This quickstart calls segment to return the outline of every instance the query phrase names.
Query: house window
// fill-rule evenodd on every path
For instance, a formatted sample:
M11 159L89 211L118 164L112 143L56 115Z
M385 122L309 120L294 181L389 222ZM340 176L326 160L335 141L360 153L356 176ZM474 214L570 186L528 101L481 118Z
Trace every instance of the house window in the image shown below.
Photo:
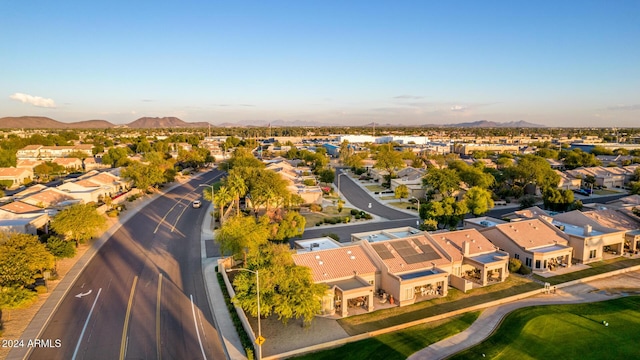
M597 258L596 257L596 250L594 249L595 250L591 250L589 255L589 259Z
M515 253L517 254L514 254L514 258L516 259L520 259L520 258L519 254Z
M536 260L536 269L540 269L541 262L540 260Z
M544 260L543 265L544 268L546 269L548 265L547 260Z
M525 265L529 267L533 266L532 265L532 259L527 257L525 260Z
M372 285L374 285L374 280L369 280L369 284Z

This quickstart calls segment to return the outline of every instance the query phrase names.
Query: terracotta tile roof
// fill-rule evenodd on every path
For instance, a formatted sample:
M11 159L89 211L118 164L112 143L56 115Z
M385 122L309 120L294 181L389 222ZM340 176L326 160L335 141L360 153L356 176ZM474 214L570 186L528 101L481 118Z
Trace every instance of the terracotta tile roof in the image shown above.
M84 179L97 183L104 184L112 184L119 179L115 176L108 173L100 173L98 174Z
M16 194L14 194L14 197L19 198L24 197L30 194L36 193L42 190L48 188L44 185L40 184L38 184L28 187L24 190Z
M17 160L17 166L15 167L22 168L20 167L29 168L33 168L43 163L43 161L39 160L25 159L23 160Z
M477 229L466 229L462 230L445 232L430 235L432 238L442 245L449 254L453 256L454 253L462 255L463 253L463 244L465 241L469 243L469 256L474 256L495 251L495 246L483 235Z
M351 278L356 274L368 274L375 273L377 269L373 262L361 247L357 245L345 246L338 249L331 249L292 255L296 265L305 266L310 268L315 282L324 282L337 280Z
M567 245L568 241L563 237L557 233L553 226L546 223L538 219L531 219L497 225L494 227L517 244L524 249L534 249L540 247L552 245L556 244ZM491 240L491 231L482 232Z
M364 241L364 246L371 246L373 252L377 254L387 267L390 273L401 273L409 271L413 271L432 267L433 263L437 266L450 264L451 261L434 245L426 235L421 234L405 238L377 242L372 244ZM420 254L426 254L418 245L430 247L433 251L432 253L435 258L429 258L429 260L414 262L408 262L396 249L404 247L410 247L409 252Z
M15 201L8 204L2 206L0 209L10 212L18 214L30 213L35 212L39 212L43 210L38 207L19 201Z

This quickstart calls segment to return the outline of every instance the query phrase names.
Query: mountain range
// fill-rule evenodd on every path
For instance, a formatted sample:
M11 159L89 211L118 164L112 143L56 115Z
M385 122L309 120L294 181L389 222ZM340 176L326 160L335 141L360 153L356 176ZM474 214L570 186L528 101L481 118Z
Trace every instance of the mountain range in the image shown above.
M66 123L55 120L47 117L29 116L24 116L20 117L6 117L0 118L0 128L28 128L51 129L92 129L115 128L175 128L179 127L192 128L202 128L207 127L212 124L205 122L187 122L175 117L143 117L127 124L116 125L105 120L90 120Z
M6 128L73 129L136 128L202 128L214 125L207 122L186 122L176 117L143 117L129 123L117 125L104 120L93 120L65 123L47 117L31 116L23 116L19 117L6 117L0 118L0 128ZM537 128L546 127L545 125L535 124L524 121L500 122L481 120L480 121L451 124L431 124L417 125L417 127L478 128ZM290 121L276 120L271 122L265 121L253 121L248 126L247 122L227 123L216 125L222 127L265 127L269 126L276 127L338 127L346 125L307 121ZM386 127L394 127L407 126L400 124L388 124L371 123L360 126L365 127L377 126Z

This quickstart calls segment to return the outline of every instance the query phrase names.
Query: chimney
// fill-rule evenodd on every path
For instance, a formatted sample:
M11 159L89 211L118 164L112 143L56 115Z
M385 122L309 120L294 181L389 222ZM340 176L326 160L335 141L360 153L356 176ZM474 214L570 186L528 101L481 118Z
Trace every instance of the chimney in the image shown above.
M583 234L583 235L587 236L591 235L592 230L592 226L587 224L588 225L584 225Z
M470 250L470 245L468 241L463 241L462 246L463 244L463 255L465 256L469 256Z

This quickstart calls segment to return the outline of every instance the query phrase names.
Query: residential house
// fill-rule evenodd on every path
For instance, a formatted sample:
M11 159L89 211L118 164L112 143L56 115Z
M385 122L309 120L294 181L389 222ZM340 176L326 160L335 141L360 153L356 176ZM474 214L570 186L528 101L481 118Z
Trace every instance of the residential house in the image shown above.
M559 175L560 179L560 180L557 187L560 189L577 190L581 188L583 180L582 178L577 178L569 176L567 173L559 171L560 170L555 170L555 172Z
M505 281L508 276L509 254L499 249L493 244L476 229L467 229L456 231L444 231L428 234L444 253L449 254L452 258L452 267L449 281L452 286L463 291L471 289L474 284L482 286Z
M78 199L85 203L97 203L102 201L107 194L107 187L103 187L99 184L92 182L89 180L80 180L75 182L70 182L64 183L57 187L57 189L65 192L75 199Z
M17 159L33 159L52 160L56 158L62 158L73 152L80 152L84 153L88 156L93 156L93 144L77 144L79 145L67 146L53 146L33 145L29 145L17 151Z
M421 300L437 297L447 296L449 274L451 269L452 257L444 253L424 234L416 234L410 237L376 242L363 241L359 243L371 257L380 271L380 280L378 289L381 289L392 296L399 306L409 305Z
M0 168L0 183L10 189L14 189L19 187L21 185L29 182L33 179L34 175L33 170L26 168L18 168L10 167L8 168Z
M296 265L310 267L314 283L324 283L328 287L326 295L322 298L322 315L337 314L342 317L348 316L350 308L357 307L370 311L374 310L374 290L376 286L379 271L368 254L359 245L353 245L319 251L312 251L293 255L293 259Z
M569 244L574 250L573 256L575 261L586 264L591 262L603 260L606 253L610 256L620 256L624 249L626 231L610 228L603 226L578 210L575 210L570 212L554 215L551 222L568 236Z
M582 214L588 217L605 227L618 230L625 231L625 237L624 252L636 253L640 252L640 218L627 209L609 209L605 208L591 211L585 211Z
M503 224L507 222L503 220L491 217L483 216L483 217L469 218L463 219L463 227L466 229L474 229L479 230L497 225L498 224Z
M551 216L548 212L542 209L537 206L533 206L525 209L517 210L513 212L502 215L502 219L512 221L518 221L524 219L534 219L540 216Z
M542 272L555 269L556 266L570 267L573 250L566 235L548 222L540 219L532 219L506 223L480 230L481 234L502 250L507 252L512 257L520 261L535 272Z
M49 188L31 195L29 195L21 199L21 201L31 205L36 206L42 208L59 208L75 203L79 202L79 200L74 198L70 195L63 191L55 188Z
M36 235L38 229L42 229L47 230L47 226L49 219L48 215L40 209L40 212L33 212L25 213L8 211L13 207L5 206L0 207L0 231Z
M25 168L29 169L33 171L35 167L45 162L41 160L28 159L24 159L22 160L17 160L17 164L16 167L19 168Z
M72 172L78 171L83 169L83 163L81 159L77 158L55 158L52 162L64 167L67 171Z
M394 191L399 185L404 185L408 188L409 192L409 198L414 197L418 199L425 197L425 190L422 184L422 178L425 174L425 171L422 169L418 169L411 167L407 167L402 169L397 172L397 178L391 180L391 185L390 189Z

